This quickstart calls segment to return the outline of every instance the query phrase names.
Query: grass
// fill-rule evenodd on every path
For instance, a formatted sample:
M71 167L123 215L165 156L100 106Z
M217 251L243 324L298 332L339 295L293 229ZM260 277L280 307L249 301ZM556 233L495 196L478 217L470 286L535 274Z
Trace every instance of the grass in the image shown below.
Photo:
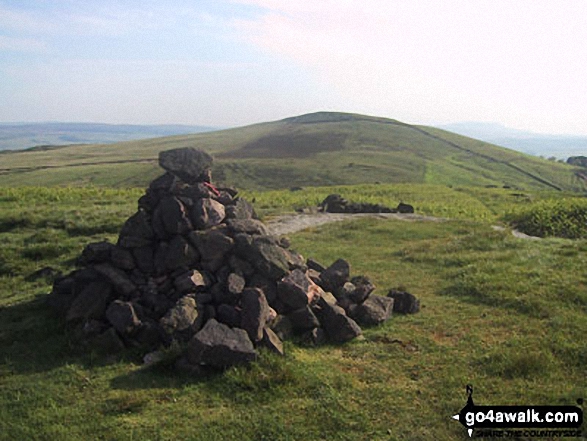
M200 379L177 374L163 368L145 370L132 350L117 358L105 359L71 347L67 331L42 302L50 287L50 280L28 278L36 270L48 265L65 272L73 269L74 260L88 242L105 238L113 241L123 221L135 211L139 190L1 188L0 193L0 368L0 439L62 440L93 439L293 440L298 439L369 440L468 440L465 430L449 417L465 405L465 384L474 384L476 404L575 404L578 398L587 397L586 285L587 241L563 239L523 241L504 231L493 231L489 226L508 206L529 206L549 197L543 192L512 196L512 190L497 189L421 187L408 185L395 187L371 186L338 189L349 199L388 196L387 202L401 198L431 212L453 200L455 207L477 207L462 212L459 219L438 223L389 221L369 219L328 225L291 235L292 246L304 255L328 264L340 257L350 260L353 274L368 274L383 295L390 288L402 287L421 298L422 312L411 316L396 316L382 326L365 330L364 339L340 346L308 348L286 343L287 357L280 358L264 352L258 363ZM255 193L256 205L273 203L265 213L286 212L305 198L312 200L330 189L310 189L306 192Z

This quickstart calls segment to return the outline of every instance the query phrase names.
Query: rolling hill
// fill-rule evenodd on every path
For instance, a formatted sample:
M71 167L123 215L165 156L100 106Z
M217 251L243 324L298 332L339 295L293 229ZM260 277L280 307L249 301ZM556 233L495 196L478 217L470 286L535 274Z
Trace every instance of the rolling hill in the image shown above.
M277 121L220 131L134 141L105 145L80 145L0 154L0 185L99 185L119 187L143 186L162 172L157 163L158 151L187 146L204 149L215 157L214 181L243 188L258 189L302 186L407 182L452 185L504 186L527 189L585 190L585 182L576 176L574 167L541 159L432 127L411 125L391 119L344 113L318 112Z

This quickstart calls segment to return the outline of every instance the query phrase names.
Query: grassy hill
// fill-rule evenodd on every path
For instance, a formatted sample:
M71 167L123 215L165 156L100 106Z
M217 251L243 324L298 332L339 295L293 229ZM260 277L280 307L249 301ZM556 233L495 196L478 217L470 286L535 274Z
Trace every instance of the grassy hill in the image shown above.
M585 190L585 183L575 176L575 168L566 164L554 163L435 128L411 125L390 119L343 113L320 112L282 120L215 132L159 138L106 145L80 145L32 151L4 153L0 157L0 185L98 185L120 187L143 186L162 172L157 163L158 151L179 147L192 146L204 149L215 157L215 180L242 188L252 189L368 183L429 183L445 185L505 186L528 189Z

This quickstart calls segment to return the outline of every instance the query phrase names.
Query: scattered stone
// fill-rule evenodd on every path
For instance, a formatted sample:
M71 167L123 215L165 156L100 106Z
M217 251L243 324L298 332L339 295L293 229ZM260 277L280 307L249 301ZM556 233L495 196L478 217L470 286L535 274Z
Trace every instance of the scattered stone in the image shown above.
M400 213L414 213L414 208L412 205L403 203L404 202L400 202L397 207L396 211Z
M418 299L413 295L407 292L406 292L393 289L386 295L394 299L393 310L395 312L406 314L412 314L417 313L420 309L420 303Z

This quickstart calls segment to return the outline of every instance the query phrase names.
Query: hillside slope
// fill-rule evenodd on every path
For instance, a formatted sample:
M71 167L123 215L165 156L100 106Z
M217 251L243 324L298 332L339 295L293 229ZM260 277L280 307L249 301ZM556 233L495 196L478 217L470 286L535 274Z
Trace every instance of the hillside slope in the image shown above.
M215 180L242 188L286 188L295 186L349 184L383 182L388 183L405 182L453 185L509 186L515 188L585 190L585 183L574 175L575 168L566 164L554 163L435 128L411 125L390 119L343 113L319 112L282 120L215 132L159 138L106 145L77 145L48 150L7 153L0 155L0 185L74 185L143 186L161 172L156 160L159 151L178 147L191 146L206 150L215 157Z

